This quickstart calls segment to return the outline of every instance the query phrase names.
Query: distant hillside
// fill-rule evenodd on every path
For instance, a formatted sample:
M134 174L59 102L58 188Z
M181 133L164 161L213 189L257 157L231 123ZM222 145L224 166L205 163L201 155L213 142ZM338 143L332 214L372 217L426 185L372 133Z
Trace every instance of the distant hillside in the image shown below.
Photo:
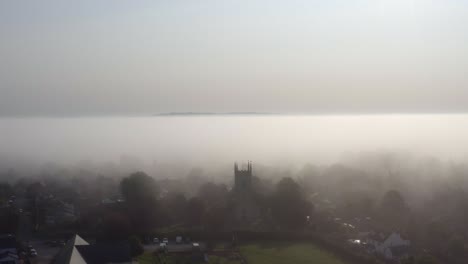
M153 115L156 116L198 116L217 115L274 115L274 113L254 112L228 112L224 113L206 112L171 112L167 113L160 113Z

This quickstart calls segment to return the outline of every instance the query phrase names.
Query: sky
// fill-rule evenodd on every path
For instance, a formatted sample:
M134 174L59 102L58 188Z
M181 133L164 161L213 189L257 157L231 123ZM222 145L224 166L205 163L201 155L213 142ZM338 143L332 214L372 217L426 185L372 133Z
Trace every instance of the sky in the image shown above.
M389 113L468 112L468 1L454 0L344 0L238 1L216 0L184 1L180 0L162 1L81 0L77 1L51 0L0 0L0 116L143 115L165 112L264 112L287 113Z

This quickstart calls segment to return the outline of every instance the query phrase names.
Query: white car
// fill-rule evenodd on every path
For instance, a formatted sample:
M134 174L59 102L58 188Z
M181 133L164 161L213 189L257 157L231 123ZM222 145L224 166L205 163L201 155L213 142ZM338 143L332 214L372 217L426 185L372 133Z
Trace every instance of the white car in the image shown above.
M168 238L164 238L162 242L165 244L168 244L169 242Z
M31 257L36 257L37 255L37 253L35 249L30 249L29 254Z
M199 243L192 243L192 250L195 251L200 251L200 247Z

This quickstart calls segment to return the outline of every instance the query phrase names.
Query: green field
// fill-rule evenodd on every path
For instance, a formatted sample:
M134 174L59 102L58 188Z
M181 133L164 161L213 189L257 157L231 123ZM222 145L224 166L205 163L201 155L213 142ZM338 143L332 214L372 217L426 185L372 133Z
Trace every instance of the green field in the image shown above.
M313 244L307 243L269 242L264 243L255 243L244 245L240 247L242 255L246 258L249 264L282 264L286 263L291 264L308 264L312 263L329 264L347 264L329 252L318 247Z
M313 244L300 242L257 242L241 245L240 248L241 254L246 258L249 264L316 264L348 264L341 260L330 252L320 248ZM229 260L225 258L213 256L209 256L209 264L239 264L241 261ZM152 264L159 263L149 251L138 257L139 264ZM165 263L170 264L191 263L187 257L165 257Z
M145 253L139 256L138 257L137 259L139 264L154 264L156 260L154 257L152 252L145 252Z
M231 260L221 257L213 256L209 256L209 260L208 264L239 264L242 262L235 260Z

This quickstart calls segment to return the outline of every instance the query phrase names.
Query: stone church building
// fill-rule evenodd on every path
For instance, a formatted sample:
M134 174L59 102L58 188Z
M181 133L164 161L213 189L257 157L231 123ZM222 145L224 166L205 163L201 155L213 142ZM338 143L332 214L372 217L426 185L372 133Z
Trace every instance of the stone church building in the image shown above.
M231 193L232 210L234 219L241 225L250 225L254 223L259 220L261 215L256 194L252 185L253 179L253 170L252 163L248 161L247 168L240 168L236 162L234 165L234 186Z

